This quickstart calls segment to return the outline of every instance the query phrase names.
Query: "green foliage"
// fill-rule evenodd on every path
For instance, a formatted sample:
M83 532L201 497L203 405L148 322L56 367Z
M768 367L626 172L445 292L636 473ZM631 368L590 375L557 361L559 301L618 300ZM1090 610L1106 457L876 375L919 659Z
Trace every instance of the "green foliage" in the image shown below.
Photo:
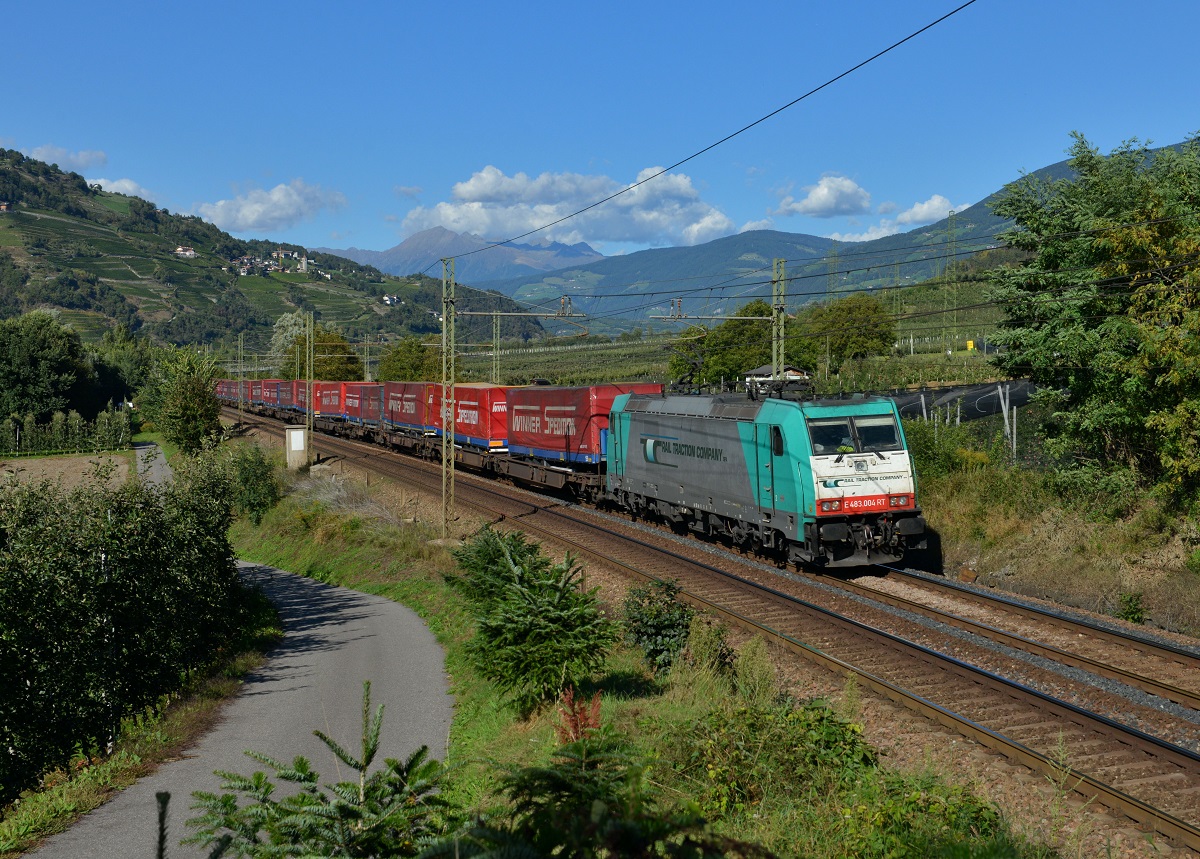
M843 721L822 703L810 703L797 708L789 704L760 708L754 707L716 708L681 739L679 766L696 787L702 811L717 816L743 813L762 803L769 794L799 796L840 780L852 781L877 764L877 754L862 738L862 726Z
M611 647L620 639L619 626L602 614L595 590L584 592L579 587L581 570L569 555L563 563L551 565L520 536L499 535L486 529L461 552L471 569L456 586L470 595L478 613L475 634L466 648L480 674L495 683L504 695L510 696L523 711L557 697L566 686L574 686L602 666ZM471 544L483 544L476 552Z
M220 405L215 394L215 383L221 373L214 358L188 349L163 351L155 366L150 380L139 397L139 405L168 442L176 445L187 454L197 452L207 441L221 436Z
M11 483L0 494L0 601L5 607L0 622L0 724L5 726L7 754L0 755L0 800L10 799L49 767L64 764L75 749L92 750L111 741L122 717L152 705L163 695L179 689L187 673L208 664L240 626L243 597L227 535L230 517L226 470L211 457L176 463L176 481L162 489L135 479L113 488L102 471L88 485L66 492L52 483Z
M673 810L661 804L648 777L647 768L633 757L630 745L604 728L595 725L555 749L551 761L545 766L509 767L500 774L499 790L509 804L502 816L491 820L479 820L463 832L444 840L423 854L424 859L458 859L468 857L536 857L557 856L590 859L601 857L751 857L770 857L768 850L708 833L703 818L693 812Z
M486 527L452 553L461 574L447 577L447 582L478 610L487 610L504 598L509 589L525 578L547 578L551 569L551 560L541 553L538 544L530 542L525 534L518 532L502 532Z
M995 459L1004 460L994 452L990 452L979 442L977 434L968 426L932 420L904 419L903 424L904 435L919 478L941 477L951 474L977 470L987 466Z
M379 381L406 381L440 379L442 374L440 345L428 345L431 341L413 337L404 337L389 347L383 354L379 363L377 377Z
M259 753L247 752L250 757L271 768L277 780L299 786L297 792L276 800L276 784L261 770L248 777L226 772L216 773L224 779L221 789L235 793L195 792L202 815L187 822L198 832L186 841L207 846L227 842L231 855L248 857L307 856L415 856L445 828L447 803L438 794L442 765L428 757L428 748L423 746L403 761L387 758L382 769L370 771L379 752L383 705L371 715L369 683L364 683L361 750L357 758L321 731L313 731L344 765L358 775L355 781L342 781L322 789L318 775L304 757L296 757L289 767Z
M268 459L262 448L255 444L247 443L234 446L231 456L232 497L235 510L249 517L255 525L259 525L263 517L282 498L282 489L273 464Z
M1007 348L993 359L999 368L1014 376L1030 376L1040 387L1039 397L1055 411L1047 448L1053 455L1130 468L1143 479L1163 482L1175 491L1192 492L1200 483L1194 427L1200 412L1200 293L1200 141L1152 153L1134 139L1104 157L1077 133L1070 151L1073 179L1046 183L1031 177L1010 186L992 210L1017 224L1005 237L1009 244L1030 254L1027 264L997 271L994 292L1009 314L995 340Z
M644 650L650 666L656 671L668 671L686 644L695 610L678 599L680 588L674 581L656 580L645 585L630 589L624 603L627 638Z
M745 317L762 317L762 323L755 319L731 319L711 329L704 329L697 326L684 332L667 368L673 379L699 384L733 383L744 376L745 372L770 363L770 319L773 310L766 301L757 300L738 308L734 316Z
M122 450L130 448L132 441L132 430L128 412L107 410L99 414L95 422L85 422L78 412L72 411L65 415L61 411L55 412L48 423L38 424L31 413L19 421L16 417L0 419L0 454L59 453Z
M62 411L76 404L93 377L91 368L85 361L79 336L60 325L50 313L38 311L15 318L0 321L0 415L32 413L39 422L48 420L55 411Z
M343 335L323 324L316 324L314 331L313 379L352 381L363 380L364 368L360 358ZM309 370L307 355L307 333L301 333L284 351L283 377L290 379L303 379L308 377Z
M873 296L860 292L817 307L802 315L800 329L817 350L828 353L830 372L834 372L846 362L892 352L896 339L895 323L882 302Z
M693 616L690 624L685 653L686 660L690 665L718 676L727 676L732 675L735 655L727 640L728 632L726 627L702 615L697 614Z
M779 696L775 668L770 658L765 639L760 635L755 635L744 645L735 658L734 667L735 688L739 696L752 708L766 709L772 705Z
M1014 857L1020 855L1000 838L1002 830L999 811L960 786L948 786L929 778L906 779L896 775L885 775L867 784L868 790L843 810L843 835L847 841L847 855L922 859L933 856L975 856ZM966 836L988 840L980 852L965 854L956 848Z
M1143 594L1139 592L1132 592L1124 591L1118 594L1118 606L1113 615L1119 619L1136 624L1144 624L1147 618L1147 614L1143 599Z
M1103 467L1095 463L1084 462L1056 469L1047 475L1047 484L1061 499L1070 501L1109 520L1125 516L1137 506L1144 494L1139 485L1138 476L1132 469L1118 465Z

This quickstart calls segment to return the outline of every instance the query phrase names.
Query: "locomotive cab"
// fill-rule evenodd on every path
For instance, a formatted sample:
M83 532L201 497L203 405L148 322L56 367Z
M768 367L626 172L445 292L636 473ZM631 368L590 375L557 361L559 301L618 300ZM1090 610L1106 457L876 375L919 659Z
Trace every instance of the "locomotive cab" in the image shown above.
M806 409L805 428L812 455L798 463L804 481L811 489L811 501L807 506L805 549L816 563L836 566L868 563L884 557L900 558L905 550L923 547L924 522L916 503L916 486L912 463L892 403L878 401L848 408L845 403L836 409Z

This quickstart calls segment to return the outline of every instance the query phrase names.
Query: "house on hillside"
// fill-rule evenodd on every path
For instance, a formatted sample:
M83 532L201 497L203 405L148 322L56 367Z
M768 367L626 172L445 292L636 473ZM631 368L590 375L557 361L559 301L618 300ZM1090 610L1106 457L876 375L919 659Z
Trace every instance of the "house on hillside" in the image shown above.
M0 213L8 212L12 210L12 205L7 201L0 201Z
M178 246L174 252L177 255L186 258L193 258L197 255L192 247L184 246Z

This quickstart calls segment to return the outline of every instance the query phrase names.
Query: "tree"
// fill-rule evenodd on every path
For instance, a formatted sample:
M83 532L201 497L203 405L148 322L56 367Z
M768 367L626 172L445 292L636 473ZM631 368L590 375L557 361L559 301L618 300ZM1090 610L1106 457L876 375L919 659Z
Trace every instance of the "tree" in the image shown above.
M292 313L283 314L275 323L269 349L271 355L285 360L292 359L294 343L305 334L307 322L306 315L303 311L298 310Z
M92 369L85 360L80 339L77 333L61 325L49 312L35 311L16 318L0 321L0 415L33 414L39 422L44 422L56 411L65 411L82 397L93 378Z
M1007 316L995 341L1006 348L993 360L1000 369L1013 376L1029 376L1041 389L1038 397L1054 411L1047 449L1067 459L1126 466L1145 479L1162 480L1175 489L1193 489L1200 480L1195 420L1200 413L1200 260L1200 139L1154 153L1134 139L1104 157L1077 132L1070 150L1074 179L1046 182L1030 176L1010 186L992 209L1016 223L1004 240L1030 255L1027 263L996 272L992 296L1003 303Z
M220 374L214 357L183 349L162 352L149 380L139 398L139 405L168 441L188 454L201 450L206 440L221 436L220 405L215 393L215 384Z
M669 362L669 371L673 379L690 378L693 383L710 385L725 382L731 384L739 379L748 371L772 362L772 307L764 300L755 300L743 306L733 316L762 317L762 319L732 319L708 330L695 325L682 335ZM795 336L795 332L786 332L785 362L802 369L811 369L815 364L815 349L805 338Z
M520 534L503 534L487 528L454 554L465 575L448 579L476 608L476 633L466 648L481 675L495 683L503 696L511 698L523 712L530 712L588 676L604 664L608 652L620 637L618 626L604 615L594 589L587 592L580 587L582 571L569 553L561 564L553 564Z
M835 300L827 305L814 307L803 320L803 329L812 343L819 349L828 353L831 372L835 372L843 363L889 352L894 346L896 335L895 323L882 303L873 296L859 293Z
M382 767L372 770L379 753L383 705L370 712L370 683L364 683L362 718L361 751L357 757L320 730L313 732L355 778L325 787L307 759L297 756L289 766L260 753L247 752L248 756L272 769L279 781L300 786L276 800L273 781L260 771L249 777L218 770L224 794L200 791L193 794L204 814L187 822L198 831L184 842L229 848L231 855L253 857L306 856L414 856L443 829L445 813L450 804L439 792L443 769L423 745L403 761L387 758Z
M429 342L415 337L404 337L387 349L380 359L377 376L379 381L404 381L440 379L442 374L441 359L441 350L435 345L425 345Z
M362 361L345 337L331 327L318 323L314 330L314 378L351 381L364 379L364 373ZM307 347L307 315L298 311L281 316L276 322L270 348L272 354L282 359L282 377L292 379L308 378Z
M766 301L755 300L738 309L734 315L739 316L766 317L761 321L745 319L728 320L710 329L694 327L686 331L680 348L668 364L672 378L683 379L689 376L694 384L704 385L735 382L747 371L771 361L771 307Z

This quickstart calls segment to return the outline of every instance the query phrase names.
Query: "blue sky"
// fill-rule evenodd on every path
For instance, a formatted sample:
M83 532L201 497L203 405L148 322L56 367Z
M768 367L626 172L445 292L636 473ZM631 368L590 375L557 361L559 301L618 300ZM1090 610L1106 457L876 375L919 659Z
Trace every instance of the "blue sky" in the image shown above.
M603 4L533 3L298 2L110 3L43 1L6 8L0 145L73 169L113 190L139 194L173 211L199 215L236 235L316 246L386 249L421 229L438 225L499 240L545 225L687 157L777 109L956 8L962 0L848 0L838 3L607 2ZM1062 159L1075 129L1105 152L1131 137L1169 145L1200 130L1200 66L1194 57L1200 2L978 0L936 27L782 113L618 199L525 240L585 241L605 254L702 242L747 229L766 228L855 240L911 229L980 200L1020 174Z

